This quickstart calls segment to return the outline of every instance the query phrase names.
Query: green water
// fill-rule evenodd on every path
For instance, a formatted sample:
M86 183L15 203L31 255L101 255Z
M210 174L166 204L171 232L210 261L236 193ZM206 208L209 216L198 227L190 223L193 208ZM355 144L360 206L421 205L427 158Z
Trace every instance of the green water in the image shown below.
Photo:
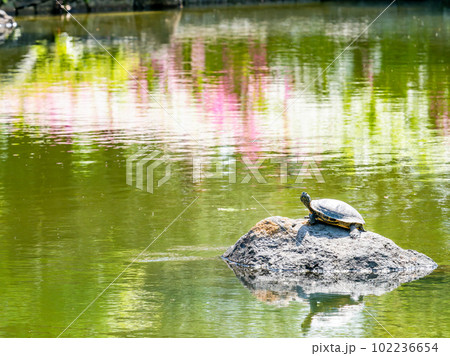
M338 7L331 5L283 6L77 16L79 20L122 65L117 64L72 18L18 18L21 28L0 46L0 337L56 337L134 260L132 264L102 296L63 333L67 337L249 337L253 336L280 337L326 336L389 337L385 330L365 311L369 311L394 337L450 337L449 251L450 11L393 6L327 69L344 48L382 11L383 7ZM379 296L366 296L361 302L342 297L320 300L307 330L301 330L310 311L310 301L266 302L247 289L218 256L258 221L270 215L305 216L298 198L303 189L313 197L342 199L354 205L366 219L368 229L387 236L402 247L425 253L442 266L430 275ZM158 150L166 154L166 162L155 170L155 182L165 176L163 165L170 166L170 179L151 193L126 184L126 159L141 149L148 153ZM265 182L260 184L245 166L244 159L256 163ZM200 160L204 171L219 173L196 179L195 170ZM287 175L280 176L282 165L275 160L286 159ZM195 200L177 220L173 220ZM137 257L153 241L147 251Z

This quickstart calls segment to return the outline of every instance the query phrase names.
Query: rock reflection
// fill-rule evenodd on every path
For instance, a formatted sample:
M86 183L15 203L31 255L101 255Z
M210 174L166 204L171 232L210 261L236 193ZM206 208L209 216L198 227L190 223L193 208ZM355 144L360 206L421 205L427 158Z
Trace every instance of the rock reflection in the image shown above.
M329 316L337 313L358 314L364 309L364 297L371 295L379 296L396 289L402 284L416 280L429 274L431 272L421 271L412 273L400 272L385 274L317 274L313 273L299 274L292 272L272 272L265 270L257 270L240 266L234 263L224 260L240 281L251 293L256 299L267 304L285 307L292 302L299 302L309 304L309 312L301 324L301 330L305 335L309 332L314 319L324 315Z

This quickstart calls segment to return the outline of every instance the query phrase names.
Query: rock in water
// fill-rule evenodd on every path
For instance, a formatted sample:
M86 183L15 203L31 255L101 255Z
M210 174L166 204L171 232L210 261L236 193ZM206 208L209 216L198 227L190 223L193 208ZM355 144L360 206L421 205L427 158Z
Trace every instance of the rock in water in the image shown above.
M428 274L438 266L430 257L413 250L402 249L389 239L378 234L369 231L361 233L361 237L357 239L352 239L349 234L349 230L320 223L313 225L309 225L306 220L281 217L271 217L262 220L225 252L222 257L228 262L235 263L242 267L248 267L268 273L274 272L315 273L345 273L380 274L394 272L408 272L418 274L417 277Z

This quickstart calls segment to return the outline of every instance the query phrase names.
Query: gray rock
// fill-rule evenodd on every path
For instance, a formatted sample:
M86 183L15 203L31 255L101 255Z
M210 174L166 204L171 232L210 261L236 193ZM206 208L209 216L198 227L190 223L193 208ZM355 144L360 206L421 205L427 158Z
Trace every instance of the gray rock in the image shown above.
M402 249L389 239L378 234L369 231L361 233L361 237L357 239L352 239L349 234L349 230L319 223L312 226L302 219L292 219L278 216L264 219L257 224L224 253L222 257L226 260L244 267L249 267L255 270L274 272L292 273L347 274L381 274L393 272L423 273L427 274L436 268L437 264L430 258L416 251Z

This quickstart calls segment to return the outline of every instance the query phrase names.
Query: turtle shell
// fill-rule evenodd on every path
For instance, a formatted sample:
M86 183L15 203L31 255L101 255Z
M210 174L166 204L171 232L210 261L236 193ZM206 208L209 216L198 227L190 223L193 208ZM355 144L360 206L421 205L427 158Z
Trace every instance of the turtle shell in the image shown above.
M342 201L333 199L320 199L318 200L311 200L311 206L312 210L318 213L323 215L328 218L343 222L347 224L351 224L355 223L362 224L366 224L363 218L357 210L348 204Z

